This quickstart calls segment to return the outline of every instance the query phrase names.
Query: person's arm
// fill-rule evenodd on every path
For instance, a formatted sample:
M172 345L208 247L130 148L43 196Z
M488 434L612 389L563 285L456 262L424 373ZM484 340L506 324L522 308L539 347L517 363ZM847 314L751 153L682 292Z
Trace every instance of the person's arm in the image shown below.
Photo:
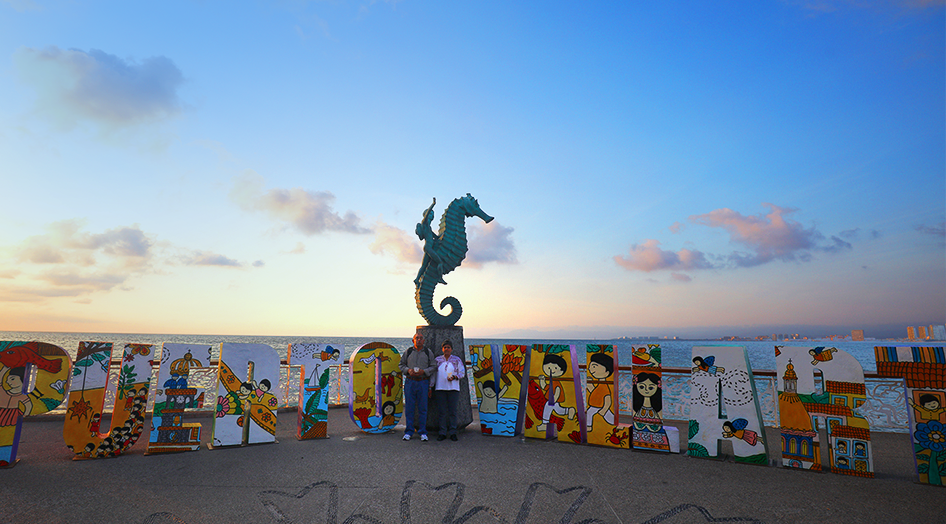
M398 366L402 374L408 374L409 368L407 365L407 360L408 352L410 352L410 348L400 356L399 362Z
M437 368L437 364L436 357L431 363L430 357L427 357L428 361L428 366L423 370L424 374L428 377L434 377L436 373Z
M453 355L452 358L454 359L457 366L457 380L461 379L465 377L465 365L463 361L457 356Z

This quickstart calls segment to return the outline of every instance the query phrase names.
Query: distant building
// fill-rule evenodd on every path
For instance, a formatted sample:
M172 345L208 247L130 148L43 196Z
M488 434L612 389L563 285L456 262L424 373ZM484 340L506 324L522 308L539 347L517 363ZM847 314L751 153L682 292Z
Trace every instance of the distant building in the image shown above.
M915 329L914 327L910 326L907 327L908 340L912 340L910 341L916 340Z
M921 340L926 340L927 338L926 326L918 326L917 329L918 333L917 334L917 338Z
M946 325L933 325L932 328L932 339L939 341L946 341Z
M856 330L852 330L851 336L853 341L864 341L864 334L863 330L859 329L854 329Z

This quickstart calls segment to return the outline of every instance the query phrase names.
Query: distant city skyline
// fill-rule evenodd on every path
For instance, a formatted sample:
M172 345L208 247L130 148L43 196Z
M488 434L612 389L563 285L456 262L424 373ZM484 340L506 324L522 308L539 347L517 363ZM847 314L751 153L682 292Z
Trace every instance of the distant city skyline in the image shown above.
M413 280L423 256L414 227L435 197L435 226L449 202L470 192L494 221L467 219L470 253L435 292L434 303L452 295L461 301L467 337L523 332L584 334L599 338L636 335L722 336L793 332L825 335L863 329L866 337L906 337L906 326L940 324L946 317L946 12L943 2L766 1L747 3L456 3L421 0L217 3L66 2L59 0L0 0L0 166L5 198L0 214L0 330L261 335L408 336L423 320L415 308Z

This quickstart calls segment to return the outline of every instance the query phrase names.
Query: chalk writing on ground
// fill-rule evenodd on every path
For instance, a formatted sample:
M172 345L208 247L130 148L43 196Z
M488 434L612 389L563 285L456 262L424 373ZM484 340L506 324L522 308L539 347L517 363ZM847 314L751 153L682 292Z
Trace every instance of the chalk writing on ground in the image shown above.
M512 517L488 505L473 505L459 514L466 498L467 486L460 482L450 482L435 486L422 481L408 480L404 484L399 501L390 501L398 507L398 523L412 524L417 515L441 514L440 523L463 524L467 522L492 522L512 524L523 524L538 517L533 512L541 511L543 519L554 518L557 523L594 524L616 522L613 514L605 518L587 518L577 521L573 519L594 491L592 487L576 486L560 489L546 483L538 482L529 484L517 513ZM341 488L333 482L319 481L305 486L294 493L277 490L260 491L257 495L262 506L276 523L283 524L323 522L327 524L381 524L391 521L363 512L360 506L350 515L339 520L340 490L357 490L361 497L366 488ZM692 504L680 504L653 516L626 516L620 521L647 524L682 522L725 522L763 523L760 519L741 517L716 517L706 508ZM189 524L184 520L167 511L150 515L143 520L143 524ZM541 510L536 510L536 498L546 500L558 498L561 507L567 504L560 514L549 515L547 505ZM425 495L442 491L447 495L453 494L452 500L443 507L430 507L431 501ZM381 488L367 488L374 491Z

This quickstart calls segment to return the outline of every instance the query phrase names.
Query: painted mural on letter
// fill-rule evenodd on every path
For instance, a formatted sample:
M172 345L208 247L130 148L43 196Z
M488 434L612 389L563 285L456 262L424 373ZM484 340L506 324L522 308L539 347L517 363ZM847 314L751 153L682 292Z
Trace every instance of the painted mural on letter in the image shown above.
M586 349L586 394L587 404L585 412L586 438L588 444L628 449L630 445L631 430L630 425L619 424L619 406L617 394L618 389L617 384L618 357L613 345L587 344Z
M265 344L237 343L221 343L219 359L217 401L214 418L212 447L275 442L275 437L281 368L279 355L275 349Z
M74 452L74 460L101 458L119 456L136 443L143 431L152 369L153 344L125 344L120 366L120 372L110 424L103 432L104 407L113 345L107 342L80 342L75 363L72 372L72 380L67 402L67 413L63 430L64 443Z
M469 350L482 434L501 436L513 436L519 433L521 426L520 396L528 345L486 345L478 346L470 345Z
M663 423L663 386L661 360L662 355L660 346L656 344L649 344L644 346L634 346L632 350L633 387L632 398L633 423L632 434L632 448L640 450L671 452L671 436L678 438L675 428L669 434Z
M349 400L349 415L359 429L368 433L384 433L392 430L401 418L403 411L403 378L398 367L400 357L398 352L392 345L382 342L373 342L364 345L350 355L349 362L350 381Z
M750 364L744 347L708 346L694 346L692 350L692 363L690 385L690 416L688 438L688 455L698 457L719 457L720 440L726 439L733 443L734 461L754 464L767 465L767 449L761 415Z
M946 475L946 352L943 347L885 347L879 346L874 348L878 374L885 377L902 377L909 417L909 430L912 440L917 477L920 483L943 486Z
M526 437L547 439L557 435L559 440L580 443L585 442L585 415L583 396L578 388L581 384L575 347L571 345L536 344L531 347L529 375L523 433Z
M24 417L46 413L58 407L64 399L71 369L71 360L65 350L52 344L37 342L2 341L0 345L0 467L9 467L16 464L18 446ZM33 370L37 371L33 387L29 389L30 380Z
M831 347L799 347L775 346L778 382L779 422L781 435L782 465L787 467L816 470L822 470L820 447L819 424L824 424L827 431L830 470L835 473L867 477L873 477L873 455L868 421L857 411L866 401L863 369L854 357L844 351ZM816 386L816 372L820 372L823 382L823 389Z
M201 409L204 404L205 392L195 387L190 379L192 369L209 369L211 349L210 345L165 343L162 347L162 356L155 384L162 384L155 392L155 400L151 415L151 424L147 454L199 450L201 424L192 422L188 423L183 421L183 415L187 409Z
M298 418L296 438L302 440L317 438L327 438L327 429L328 399L330 391L331 368L341 363L341 356L345 349L344 345L333 344L300 343L290 344L288 353L290 366L302 366L299 389L298 410Z

